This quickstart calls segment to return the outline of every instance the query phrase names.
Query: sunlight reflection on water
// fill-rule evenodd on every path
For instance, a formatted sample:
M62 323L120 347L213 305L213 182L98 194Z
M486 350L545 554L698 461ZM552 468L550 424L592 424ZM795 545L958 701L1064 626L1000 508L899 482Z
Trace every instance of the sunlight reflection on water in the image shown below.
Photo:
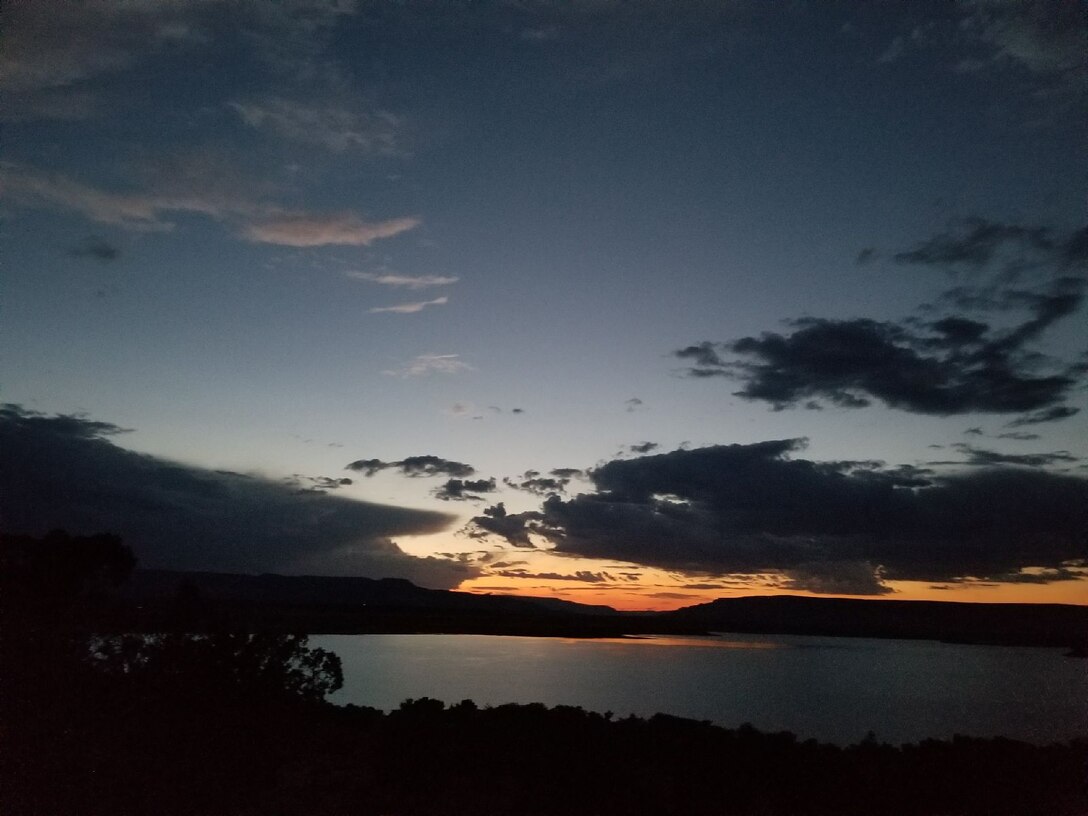
M408 698L430 697L453 703L469 698L482 706L514 702L580 706L588 710L647 716L660 712L735 727L746 721L766 731L789 730L802 737L847 744L861 740L870 731L892 744L960 734L976 736L1006 736L1038 743L1088 736L1088 663L1063 656L1061 649L978 646L922 641L737 634L713 636L572 639L470 635L376 635L311 637L312 645L333 650L342 657L346 685L330 700L391 710Z
M611 644L629 646L653 646L699 648L752 649L771 649L788 648L787 644L767 641L748 641L728 640L718 636L678 636L656 635L641 635L610 638L561 638L560 642L570 645L596 645Z

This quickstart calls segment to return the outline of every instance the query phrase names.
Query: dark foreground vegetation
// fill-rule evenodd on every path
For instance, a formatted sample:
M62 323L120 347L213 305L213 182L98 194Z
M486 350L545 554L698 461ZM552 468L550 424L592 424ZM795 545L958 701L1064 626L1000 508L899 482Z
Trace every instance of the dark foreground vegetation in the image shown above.
M308 646L303 635L229 633L89 637L78 622L95 619L132 566L132 557L115 537L54 538L4 547L0 568L0 813L11 816L35 814L301 814L891 814L988 814L1074 816L1088 812L1088 740L1042 747L1001 739L958 739L895 747L868 741L845 749L744 727L732 730L670 716L619 719L574 708L515 705L481 709L467 701L451 706L429 699L408 701L391 713L323 701L342 681L337 656Z

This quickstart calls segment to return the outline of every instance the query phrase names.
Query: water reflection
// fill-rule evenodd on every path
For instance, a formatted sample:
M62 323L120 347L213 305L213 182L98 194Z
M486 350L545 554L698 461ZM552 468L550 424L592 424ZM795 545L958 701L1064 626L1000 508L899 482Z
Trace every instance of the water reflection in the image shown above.
M641 646L653 646L699 648L752 649L770 649L789 648L788 644L779 642L755 640L748 641L734 640L715 635L701 636L634 635L612 638L563 638L560 642L570 645L575 644Z
M973 646L932 642L768 635L727 634L715 637L650 637L573 640L473 635L384 635L312 637L310 644L335 651L342 658L346 685L331 700L391 710L408 698L432 697L451 703L470 698L482 706L514 702L580 706L588 710L648 716L661 712L735 727L746 721L765 731L789 730L800 736L845 744L858 742L871 730L881 739L895 743L959 735L1004 736L1040 743L1088 736L1088 665L1055 649Z

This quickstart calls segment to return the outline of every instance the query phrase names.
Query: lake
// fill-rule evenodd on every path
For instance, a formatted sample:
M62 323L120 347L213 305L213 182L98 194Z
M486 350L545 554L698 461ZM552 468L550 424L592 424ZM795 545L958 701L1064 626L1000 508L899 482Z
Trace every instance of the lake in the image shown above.
M1006 736L1038 743L1088 736L1088 661L1065 657L1060 649L978 646L922 641L732 634L706 637L660 637L597 640L471 635L325 635L310 637L311 645L333 650L343 659L344 687L329 700L391 710L408 698L431 697L451 703L470 698L482 706L512 702L575 705L593 711L647 716L660 712L736 727L745 721L764 731L790 730L800 737L844 744L856 743L872 730L879 740L896 744L952 735Z

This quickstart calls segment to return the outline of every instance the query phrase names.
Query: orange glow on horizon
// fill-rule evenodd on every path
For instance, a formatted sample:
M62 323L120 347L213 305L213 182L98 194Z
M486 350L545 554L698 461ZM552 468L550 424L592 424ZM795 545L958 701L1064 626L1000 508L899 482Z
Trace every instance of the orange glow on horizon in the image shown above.
M980 583L952 584L942 588L922 582L887 582L894 592L879 596L866 596L839 594L819 594L767 585L733 589L688 589L681 585L671 586L635 584L589 585L568 581L550 581L538 579L521 579L483 575L462 582L457 591L469 593L551 598L586 604L609 606L620 611L669 611L725 598L752 596L790 595L878 600L915 600L980 603L1036 603L1088 605L1088 582L1071 580L1041 584L986 584Z

